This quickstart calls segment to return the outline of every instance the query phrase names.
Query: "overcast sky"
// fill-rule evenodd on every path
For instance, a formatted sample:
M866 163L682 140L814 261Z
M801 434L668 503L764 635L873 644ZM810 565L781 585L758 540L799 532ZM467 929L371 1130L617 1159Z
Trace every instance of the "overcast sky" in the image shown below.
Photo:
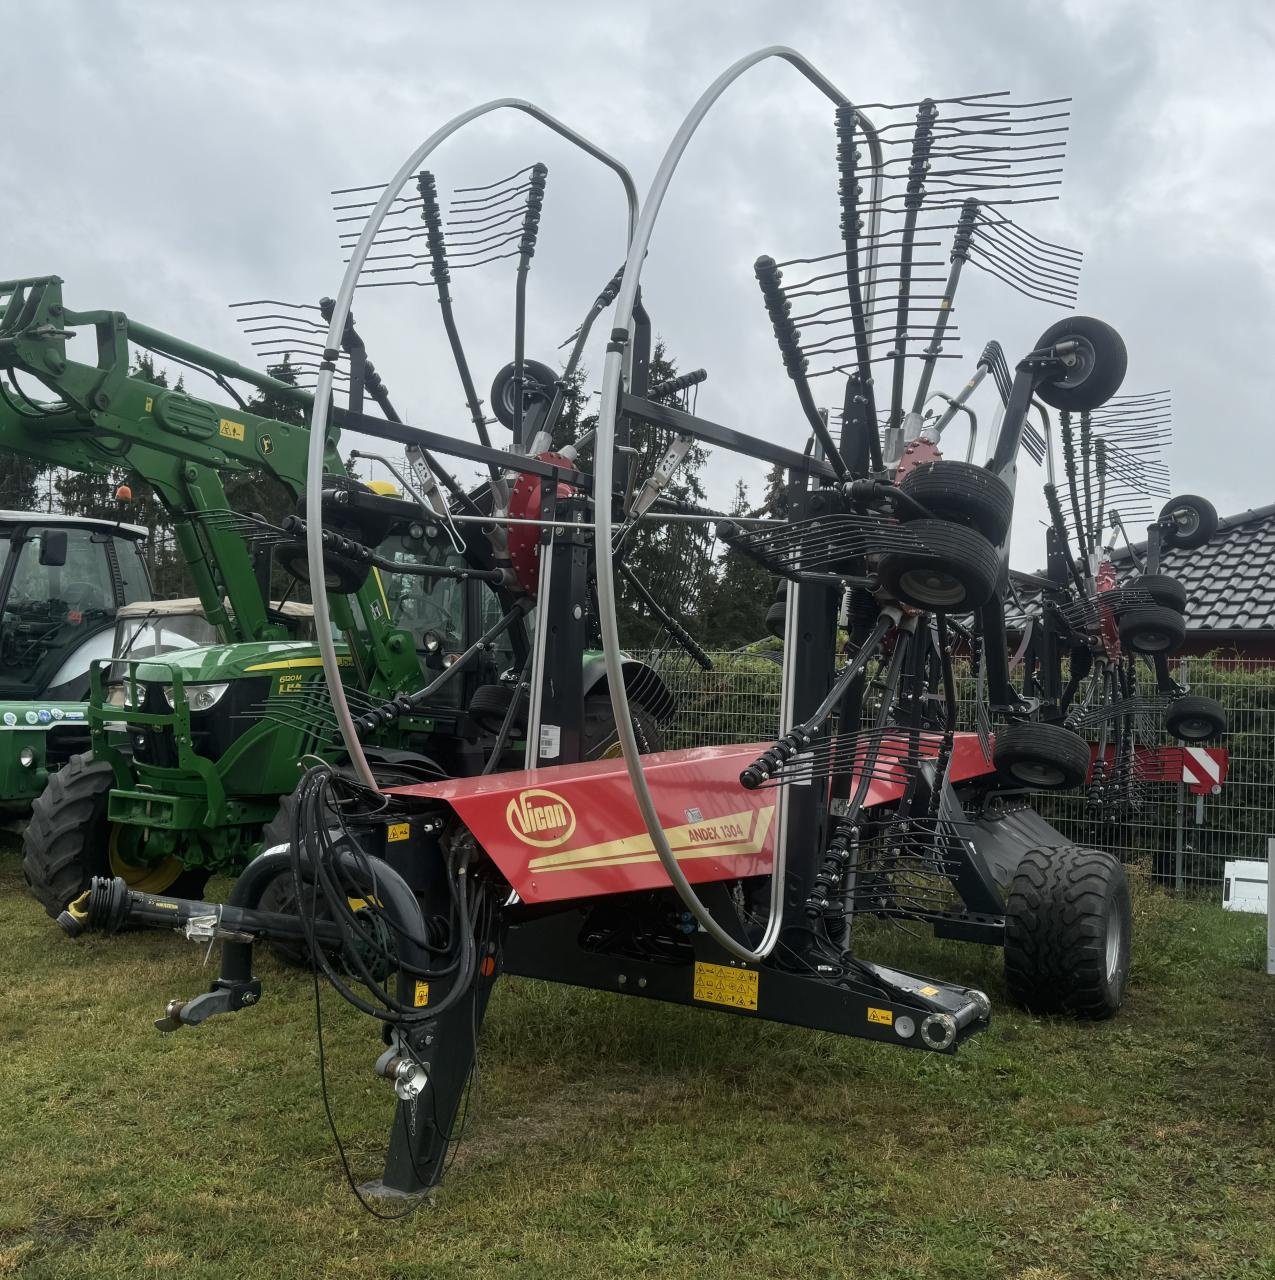
M853 99L864 103L1007 89L1020 99L1073 97L1072 129L1061 201L1022 214L1033 231L1084 250L1079 310L1114 323L1130 347L1126 392L1173 388L1176 433L1169 457L1177 489L1208 495L1224 514L1275 501L1265 390L1275 324L1275 174L1270 83L1275 13L1267 3L970 0L965 3L645 3L641 5L381 2L342 5L268 0L175 4L168 0L0 0L8 122L0 148L0 274L61 274L71 307L114 309L249 362L252 355L225 304L261 296L309 301L336 290L342 269L328 190L386 179L427 134L455 113L495 96L525 96L624 160L644 192L667 143L701 90L736 57L763 44L785 43L806 54ZM709 370L697 407L705 416L800 447L806 431L772 342L751 269L757 254L825 253L838 247L832 112L785 64L755 71L723 101L688 154L658 229L644 280L653 322L682 366ZM541 243L531 278L528 354L550 362L623 254L623 208L615 179L525 118L510 114L473 126L436 155L441 187L490 180L539 158L550 166ZM360 292L356 309L373 357L409 421L463 432L463 403L430 289ZM939 384L956 391L986 340L997 337L1013 360L1062 312L1023 302L985 278L970 278L957 304L965 360L943 368ZM511 351L513 272L508 263L456 276L459 318L482 394ZM1022 475L1014 561L1027 569L1040 560L1039 472ZM713 495L725 501L735 474L757 475L725 457L712 464Z

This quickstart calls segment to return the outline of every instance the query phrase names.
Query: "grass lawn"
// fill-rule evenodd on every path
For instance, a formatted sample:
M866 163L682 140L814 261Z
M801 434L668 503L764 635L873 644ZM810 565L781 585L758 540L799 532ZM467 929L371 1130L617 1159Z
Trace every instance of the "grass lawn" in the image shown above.
M262 1006L163 1038L150 1025L168 997L194 995L213 976L198 949L163 933L67 941L24 893L11 846L0 864L0 1277L374 1277L385 1280L467 1277L725 1277L736 1280L836 1277L1061 1280L1089 1277L1275 1277L1275 980L1262 974L1262 922L1142 891L1135 898L1136 957L1130 1006L1116 1022L1094 1026L1030 1018L1005 1005L997 954L971 946L906 944L912 967L986 987L996 1003L992 1028L950 1059L808 1032L510 978L497 989L482 1045L480 1107L442 1191L405 1224L369 1219L347 1191L321 1110L309 980L261 958ZM336 1115L359 1176L375 1176L392 1108L388 1087L370 1074L378 1046L372 1026L330 997L324 1019Z

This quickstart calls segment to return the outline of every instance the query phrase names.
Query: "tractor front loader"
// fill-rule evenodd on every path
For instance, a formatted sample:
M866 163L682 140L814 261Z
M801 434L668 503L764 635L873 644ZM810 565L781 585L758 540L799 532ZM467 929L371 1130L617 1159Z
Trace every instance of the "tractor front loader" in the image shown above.
M0 406L0 447L60 467L99 472L123 467L147 481L172 516L179 546L198 589L201 612L222 643L101 659L90 670L85 750L53 777L36 801L24 838L24 869L32 891L54 917L99 874L119 875L135 887L197 894L212 873L240 871L296 788L299 760L344 760L325 690L318 646L294 637L300 621L291 605L269 600L273 564L305 577L304 520L291 516L288 530L228 509L223 477L247 472L271 476L299 504L305 489L308 428L250 411L236 382L305 411L312 398L296 386L107 311L75 313L64 306L60 279L48 277L0 282L0 366L41 383L50 398ZM350 704L368 707L419 689L423 672L437 688L420 706L377 726L372 736L385 766L418 778L480 771L489 760L512 688L500 676L525 669L527 593L505 588L514 575L494 565L490 548L471 525L459 536L446 505L403 501L371 510L366 487L347 478L332 431L322 464L331 614L343 637L339 660ZM205 373L226 393L221 403L157 385L129 370L130 343ZM579 647L574 660L582 698L606 689L599 662ZM661 685L635 663L631 677L646 689L654 717L661 704ZM499 740L497 755L518 749L524 724L514 723ZM70 356L87 342L96 359L81 364ZM338 410L337 419L357 427L364 414ZM369 366L368 386L389 405Z

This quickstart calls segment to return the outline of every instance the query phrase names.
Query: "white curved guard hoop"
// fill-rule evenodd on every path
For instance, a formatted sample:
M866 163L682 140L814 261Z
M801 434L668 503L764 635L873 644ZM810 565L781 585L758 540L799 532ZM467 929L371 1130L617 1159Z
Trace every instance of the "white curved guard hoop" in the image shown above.
M781 926L786 860L786 791L781 787L776 818L776 849L772 875L769 918L760 945L754 950L743 945L717 923L697 895L682 870L665 836L642 766L623 675L617 619L614 569L609 553L613 527L610 497L612 487L616 420L624 352L613 342L605 358L599 419L596 430L594 481L596 542L595 563L602 645L619 744L636 800L655 851L680 898L706 932L727 952L745 962L761 961L775 948ZM685 118L664 155L644 203L625 266L615 313L617 331L628 325L634 309L643 262L663 200L686 147L705 117L726 89L751 68L774 57L788 62L837 105L849 105L849 99L797 52L781 45L758 50L736 62L712 83ZM880 185L882 169L881 147L875 131L859 114L872 154L875 189ZM789 634L796 634L793 623L799 584L790 583L787 602ZM785 664L783 702L787 704L794 647L790 644ZM874 227L880 200L872 199Z
M331 627L322 548L322 476L330 414L333 371L326 360L319 370L310 417L306 478L307 559L321 660L337 724L355 772L366 786L377 787L357 734L341 682ZM627 205L627 242L631 244L638 221L637 189L627 168L593 143L530 102L510 97L487 102L460 114L436 131L410 156L384 190L354 247L336 299L325 344L330 352L339 350L358 279L374 240L393 202L427 157L447 138L475 119L502 108L525 112L617 173L624 188Z

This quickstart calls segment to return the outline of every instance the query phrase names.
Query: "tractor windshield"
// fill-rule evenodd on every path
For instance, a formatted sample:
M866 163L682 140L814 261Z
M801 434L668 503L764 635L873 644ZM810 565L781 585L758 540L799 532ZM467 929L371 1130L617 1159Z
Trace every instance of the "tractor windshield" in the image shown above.
M42 693L57 677L66 657L94 634L112 627L117 607L127 601L146 598L150 592L144 566L135 542L99 528L41 524L34 523L0 530L0 692L12 697Z
M418 649L426 649L425 637L431 634L437 637L444 653L456 652L464 648L465 622L465 594L463 581L449 578L435 578L386 572L382 576L392 624L412 633ZM462 570L467 567L464 557L458 554L445 538L430 540L405 536L390 536L379 548L380 554L397 562L428 563Z
M116 625L113 653L116 657L138 659L157 656L176 650L214 645L220 642L219 632L199 610L177 613L166 612L157 607L149 613L119 618Z

